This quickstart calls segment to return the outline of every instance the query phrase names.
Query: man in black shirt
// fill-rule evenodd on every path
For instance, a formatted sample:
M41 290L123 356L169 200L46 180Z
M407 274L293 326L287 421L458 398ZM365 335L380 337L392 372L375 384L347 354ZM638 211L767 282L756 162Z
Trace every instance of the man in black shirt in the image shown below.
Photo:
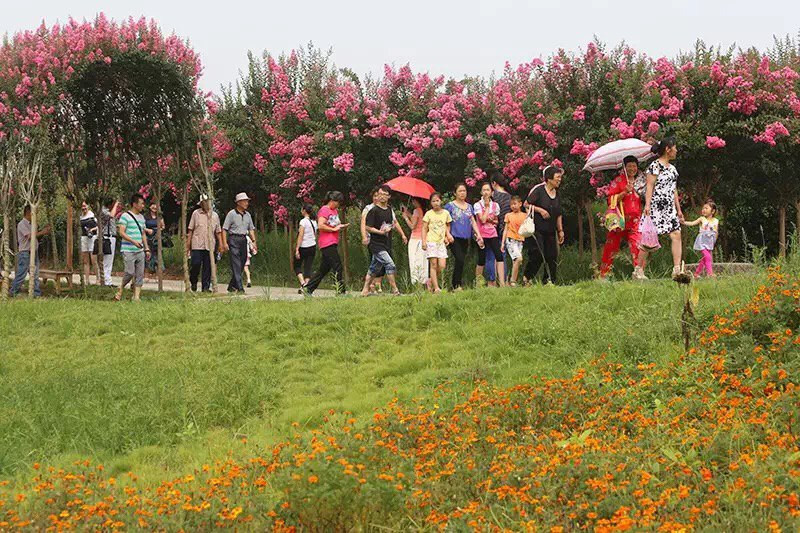
M394 214L388 204L391 191L387 186L383 186L378 190L377 203L366 215L365 228L370 237L368 248L372 256L368 273L366 277L362 295L366 296L370 294L369 289L373 279L384 272L389 282L394 295L400 294L396 281L396 266L390 254L391 246L391 232L396 226L405 244L407 239L404 233L396 221Z

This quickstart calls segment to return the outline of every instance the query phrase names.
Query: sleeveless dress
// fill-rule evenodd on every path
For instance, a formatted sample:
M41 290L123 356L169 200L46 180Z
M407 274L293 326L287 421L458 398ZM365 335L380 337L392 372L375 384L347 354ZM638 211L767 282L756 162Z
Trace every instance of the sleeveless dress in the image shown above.
M708 219L704 217L701 217L700 231L694 242L693 249L697 251L706 250L711 251L714 249L715 243L717 237L718 219L714 218Z

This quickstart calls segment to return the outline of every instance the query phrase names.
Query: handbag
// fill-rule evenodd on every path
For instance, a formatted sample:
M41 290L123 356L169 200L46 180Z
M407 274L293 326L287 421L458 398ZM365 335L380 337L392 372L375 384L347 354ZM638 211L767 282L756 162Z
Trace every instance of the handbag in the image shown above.
M93 244L92 255L98 255L100 250L100 246L99 239L95 238Z
M108 238L104 236L103 238L102 249L103 255L111 255L112 253L112 247L110 238Z
M613 195L608 208L605 213L604 224L606 228L609 232L616 231L623 231L625 228L625 217L623 208L621 204L618 204L619 195Z
M533 216L533 209L531 212L520 225L518 232L519 235L524 238L528 238L534 236L535 232L535 224Z

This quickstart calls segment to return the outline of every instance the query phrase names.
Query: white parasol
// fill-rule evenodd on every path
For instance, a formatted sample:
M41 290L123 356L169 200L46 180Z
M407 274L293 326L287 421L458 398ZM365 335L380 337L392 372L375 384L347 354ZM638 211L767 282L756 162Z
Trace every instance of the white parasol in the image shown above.
M639 162L643 162L655 156L651 151L651 146L645 142L635 138L629 138L611 142L597 149L588 159L583 169L588 171L594 173L606 170L614 170L620 168L625 157L629 156L633 156L637 158Z

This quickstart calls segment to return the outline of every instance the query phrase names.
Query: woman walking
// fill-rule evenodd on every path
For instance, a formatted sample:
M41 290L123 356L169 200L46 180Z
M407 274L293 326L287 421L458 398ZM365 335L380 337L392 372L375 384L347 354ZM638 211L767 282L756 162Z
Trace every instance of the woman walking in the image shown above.
M302 206L301 213L303 217L300 222L298 232L294 263L294 269L301 287L309 282L312 272L313 261L316 253L316 244L317 224L314 209L311 204L306 203Z
M484 245L479 251L476 269L476 281L483 275L484 267L486 263L487 249L492 250L495 263L496 279L501 287L505 287L505 279L503 255L497 227L500 215L500 205L492 200L492 187L486 182L481 188L481 200L475 203L473 208L480 237L483 239Z
M410 271L410 279L412 284L421 284L427 287L429 283L429 278L428 274L429 268L425 250L422 249L422 233L424 212L422 199L412 197L413 211L409 212L404 205L401 208L402 217L411 230L410 238L408 244L408 251Z
M671 162L677 157L677 146L674 138L666 138L652 146L652 151L659 157L649 165L646 175L647 183L646 188L644 213L646 217L650 217L659 235L669 234L673 261L672 279L677 279L681 274L682 249L681 230L681 224L684 220L677 193L677 182L679 175L677 170ZM649 253L647 249L641 249L639 256L639 262L643 272L646 265Z
M158 226L160 225L163 233L164 227L164 223L163 219L159 220L158 215L158 204L152 203L149 207L149 211L145 215L145 230L147 237L149 247L151 251L151 255L147 265L148 270L152 273L156 273L158 258L158 243L157 234Z
M98 234L99 228L97 220L94 214L89 208L87 203L83 202L81 206L80 224L81 230L81 257L84 274L84 283L89 286L90 273L92 269L95 271L97 284L101 285L101 279L98 264L98 254L100 250L98 246Z
M533 210L535 229L534 241L528 249L528 261L525 267L524 278L528 281L532 281L544 262L545 268L542 279L543 283L557 283L557 268L558 246L564 242L564 234L562 222L562 210L558 193L564 172L560 167L549 166L543 171L544 183L536 186L530 192L526 202L528 206L528 214Z
M454 258L454 266L452 278L452 290L461 290L466 256L471 238L475 235L480 248L483 248L484 244L475 220L473 208L466 200L467 196L467 189L465 183L457 183L455 187L455 200L446 204L445 209L449 212L452 219L450 230L452 241L450 245Z
M339 214L339 208L344 199L344 195L338 191L329 191L326 196L326 205L321 208L317 215L317 221L319 233L319 244L321 256L321 261L318 272L303 286L304 293L310 295L315 291L328 273L333 272L335 277L338 294L346 294L346 288L343 275L343 267L338 251L338 247L340 239L340 233L350 225L342 223Z

